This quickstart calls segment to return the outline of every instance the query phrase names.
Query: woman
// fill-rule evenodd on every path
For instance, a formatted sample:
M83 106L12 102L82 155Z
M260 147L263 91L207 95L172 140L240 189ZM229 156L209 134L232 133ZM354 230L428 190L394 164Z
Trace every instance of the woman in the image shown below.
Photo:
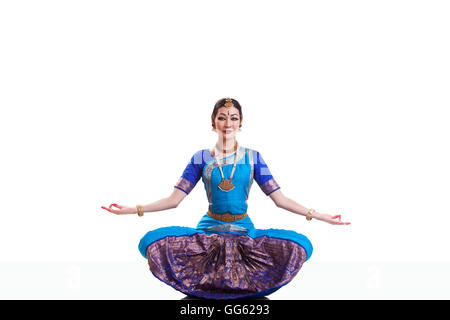
M180 227L165 227L150 231L140 240L139 249L142 255L147 259L152 273L159 279L189 296L217 299L252 298L265 296L277 290L291 281L312 253L312 246L307 237L293 231L278 229L256 229L247 214L247 201L253 178L265 194L273 200L276 206L306 217L307 220L315 219L337 225L346 225L350 223L341 221L341 216L315 212L284 196L259 152L239 145L236 139L236 134L242 126L242 110L238 101L230 98L217 100L211 118L213 130L218 134L217 144L212 148L200 150L194 154L169 197L143 206L129 207L115 204L102 208L116 214L137 214L141 217L144 212L150 212L176 208L202 177L209 202L208 212L203 216L196 228Z

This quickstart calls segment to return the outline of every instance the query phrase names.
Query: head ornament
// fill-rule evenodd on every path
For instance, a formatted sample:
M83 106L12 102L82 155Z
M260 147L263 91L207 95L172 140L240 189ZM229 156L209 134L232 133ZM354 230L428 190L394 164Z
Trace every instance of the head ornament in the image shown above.
M233 102L231 98L225 98L226 101L224 105L226 107L234 107L234 106Z

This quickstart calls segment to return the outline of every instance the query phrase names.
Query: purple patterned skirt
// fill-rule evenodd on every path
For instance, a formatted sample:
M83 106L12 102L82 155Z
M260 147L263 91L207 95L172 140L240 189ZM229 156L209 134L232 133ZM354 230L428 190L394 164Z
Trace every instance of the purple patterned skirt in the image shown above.
M200 232L188 235L169 235L151 243L144 249L151 272L160 280L185 294L198 297L212 299L228 299L258 297L267 295L277 290L291 281L298 272L307 258L307 254L303 246L295 241L268 236L251 237L247 235L228 233L209 233Z

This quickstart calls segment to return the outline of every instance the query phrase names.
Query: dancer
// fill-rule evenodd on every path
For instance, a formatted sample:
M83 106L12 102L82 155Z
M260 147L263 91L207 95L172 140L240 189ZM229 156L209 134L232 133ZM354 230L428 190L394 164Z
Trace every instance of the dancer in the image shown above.
M116 204L101 208L115 214L137 214L142 217L144 213L176 208L202 178L209 204L208 209L195 228L175 226L165 227L150 231L140 240L139 249L143 257L147 259L151 271L158 279L189 296L212 299L256 298L269 295L290 282L299 271L305 261L310 258L313 250L312 244L307 237L295 231L280 229L256 229L247 212L247 200L254 179L263 192L272 199L276 206L297 214L305 216L308 221L314 219L336 225L347 225L351 223L340 220L342 216L316 212L314 209L305 207L283 195L278 184L258 151L241 146L236 139L237 132L241 130L243 117L242 108L237 99L225 98L217 101L214 107L211 118L213 130L218 134L218 140L214 147L197 151L193 156L176 184L170 196L148 204L132 207Z

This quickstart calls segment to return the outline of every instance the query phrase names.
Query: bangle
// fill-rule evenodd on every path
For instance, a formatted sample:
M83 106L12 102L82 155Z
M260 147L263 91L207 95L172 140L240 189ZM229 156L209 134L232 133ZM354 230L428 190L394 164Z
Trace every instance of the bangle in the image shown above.
M142 205L136 205L136 207L138 211L137 213L139 217L142 217L143 215L144 214Z
M312 209L309 209L306 215L306 220L310 221L310 219L311 221L313 217L312 215L315 211L315 210L311 208Z

